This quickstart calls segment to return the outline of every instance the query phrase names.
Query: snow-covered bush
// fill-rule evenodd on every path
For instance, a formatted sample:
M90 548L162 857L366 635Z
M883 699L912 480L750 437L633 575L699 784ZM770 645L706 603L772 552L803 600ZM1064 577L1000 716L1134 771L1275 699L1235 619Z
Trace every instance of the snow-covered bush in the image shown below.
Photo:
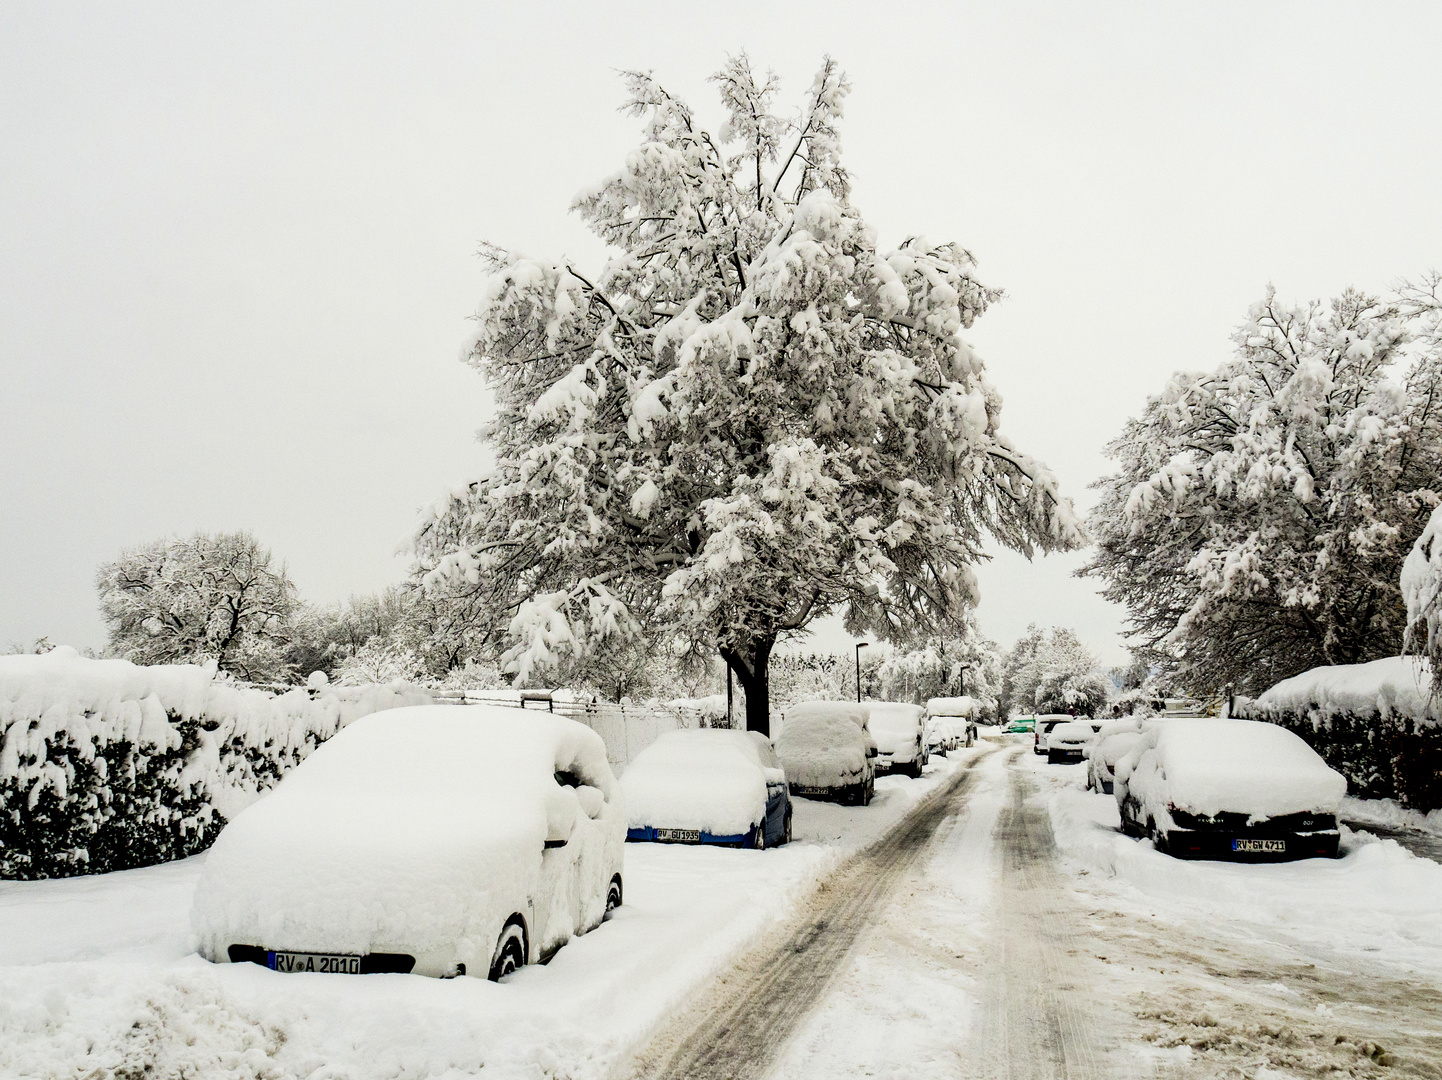
M1398 653L1407 619L1397 584L1401 564L1436 501L1442 453L1442 340L1420 303L1390 303L1349 289L1327 305L1286 306L1270 290L1234 334L1235 355L1212 372L1177 374L1108 448L1120 470L1097 484L1102 494L1089 522L1099 544L1085 572L1107 581L1104 596L1127 607L1140 644L1172 658L1184 686L1202 694L1219 693L1228 683L1249 694L1311 667L1361 662Z
M43 655L0 656L0 878L40 878L132 868L192 854L207 847L224 823L347 722L370 712L430 700L427 692L405 686L344 688L321 685L276 695L218 677L215 665L138 666L122 659L93 660L63 646Z
M1390 657L1363 664L1319 667L1278 683L1255 700L1244 703L1237 711L1246 717L1276 723L1300 735L1335 769L1347 778L1352 795L1364 798L1390 798L1411 809L1425 812L1442 806L1442 728L1436 701L1432 697L1432 670L1425 658Z
M505 664L519 678L634 641L649 622L694 655L721 655L747 690L748 727L769 727L769 664L774 647L827 613L844 612L850 629L908 641L918 633L956 634L976 596L975 565L988 535L1019 551L1071 549L1083 541L1074 513L1047 467L1018 450L999 429L1001 398L963 334L994 299L966 248L911 236L888 250L852 203L837 130L849 86L835 62L826 60L794 121L776 114L774 79L759 80L742 55L715 76L727 118L715 135L647 73L629 72L627 111L645 120L643 139L614 174L578 196L573 207L610 250L600 272L496 250L465 359L484 373L495 393L496 415L484 433L496 468L436 503L418 525L414 550L428 586L481 627L507 629Z

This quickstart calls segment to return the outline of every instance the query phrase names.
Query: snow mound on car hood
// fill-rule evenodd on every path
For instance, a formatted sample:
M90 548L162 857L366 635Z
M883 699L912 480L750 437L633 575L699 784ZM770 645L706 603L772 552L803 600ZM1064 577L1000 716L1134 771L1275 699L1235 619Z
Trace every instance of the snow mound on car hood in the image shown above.
M784 769L789 783L809 787L846 787L863 782L866 768L867 737L851 718L836 713L798 716L788 710L786 726L776 744L776 753Z
M364 953L372 952L443 953L474 963L488 960L503 921L535 896L546 839L578 837L587 846L604 840L591 822L618 793L601 738L580 723L555 715L482 705L402 708L359 719L323 745L274 789L228 824L208 855L191 913L202 954L220 961L231 943L313 952ZM586 787L557 784L557 772L569 773ZM600 874L609 863L597 852L590 862Z
M740 730L676 730L662 735L630 764L621 780L631 827L694 828L718 835L733 835L747 832L764 816L768 777L784 783L784 772L766 768L751 734Z
M1152 725L1117 766L1118 800L1130 792L1161 821L1168 805L1207 817L1223 812L1244 813L1257 820L1314 810L1334 813L1346 791L1346 779L1326 765L1322 758L1297 735L1273 724L1234 719L1178 719Z

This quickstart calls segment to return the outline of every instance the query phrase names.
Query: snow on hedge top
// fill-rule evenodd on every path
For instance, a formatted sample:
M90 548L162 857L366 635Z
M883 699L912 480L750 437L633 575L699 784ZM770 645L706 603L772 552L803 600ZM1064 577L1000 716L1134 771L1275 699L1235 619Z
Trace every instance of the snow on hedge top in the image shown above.
M870 716L869 729L881 752L891 754L913 748L921 732L924 713L923 707L912 704L869 702Z
M786 778L770 747L758 733L720 729L676 730L662 735L631 762L620 783L625 796L630 826L697 829L721 836L747 833L764 815L767 798L767 782L786 783Z
M527 897L540 906L541 857L547 839L569 841L614 798L617 788L601 737L582 724L555 714L487 705L443 705L397 709L359 719L317 749L273 790L227 825L210 851L195 896L192 919L204 955L221 960L232 943L311 952L405 952L425 963L427 954L488 962L504 919L527 908ZM580 782L577 788L557 782L558 772Z
M826 717L841 717L864 729L868 728L872 707L868 704L836 700L812 700L793 704L785 707L784 714L787 723L800 719Z
M1362 664L1317 667L1276 684L1255 700L1253 708L1265 712L1305 712L1316 709L1324 716L1345 712L1367 717L1375 712L1386 718L1394 714L1435 723L1439 719L1436 704L1429 701L1433 671L1427 659L1409 656L1385 658Z
M785 725L776 745L776 754L782 765L789 783L809 787L848 787L862 782L865 777L869 737L857 724L853 716L839 710L806 710L799 716L788 709Z
M1347 789L1344 777L1326 765L1322 758L1295 733L1271 723L1232 719L1177 719L1149 727L1138 742L1117 764L1118 800L1130 792L1157 820L1164 820L1170 806L1207 817L1224 812L1242 813L1258 820L1307 811L1335 812Z
M968 695L957 697L939 697L929 699L926 706L927 715L936 716L970 717L977 712L977 705L975 699Z

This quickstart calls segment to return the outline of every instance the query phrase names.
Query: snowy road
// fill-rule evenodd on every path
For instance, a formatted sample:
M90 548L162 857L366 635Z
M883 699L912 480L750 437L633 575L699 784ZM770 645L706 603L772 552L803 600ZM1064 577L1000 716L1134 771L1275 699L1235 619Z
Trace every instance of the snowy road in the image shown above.
M1388 877L1433 919L1442 905L1436 868L1394 848L1363 845L1338 862L1252 866L1181 864L1069 813L1073 801L1104 818L1107 801L1076 789L1077 769L1047 766L1021 750L989 754L955 787L918 813L915 822L833 877L818 903L737 963L616 1076L842 1078L1165 1078L1343 1076L1442 1077L1442 963L1416 946L1433 934L1429 921L1402 930L1379 923L1357 878ZM1084 859L1088 844L1115 841L1137 862L1100 873ZM1297 921L1272 919L1270 906L1289 903L1292 888L1316 895ZM1145 887L1152 871L1183 891L1189 903ZM1364 924L1338 933L1332 923L1350 913ZM1251 904L1227 903L1240 881ZM1066 846L1059 849L1053 820L1063 827Z
M1364 831L1344 833L1344 858L1264 866L1178 862L1118 833L1114 801L1082 790L1080 766L1050 766L1007 738L935 763L921 781L884 777L867 809L796 800L796 844L764 852L628 845L626 904L612 921L502 984L396 976L280 975L247 965L207 965L192 952L187 913L201 857L151 869L56 882L0 882L0 1078L146 1076L148 1080L367 1080L481 1076L521 1080L627 1080L634 1076L1034 1080L1038 1078L1384 1077L1442 1079L1442 867Z

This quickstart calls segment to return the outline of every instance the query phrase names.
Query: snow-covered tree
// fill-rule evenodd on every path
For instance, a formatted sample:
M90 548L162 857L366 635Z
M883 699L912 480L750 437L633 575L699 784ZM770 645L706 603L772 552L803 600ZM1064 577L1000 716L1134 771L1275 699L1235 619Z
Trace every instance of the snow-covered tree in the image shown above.
M1407 620L1397 582L1401 562L1434 504L1442 455L1442 352L1435 337L1418 336L1420 312L1348 290L1330 303L1285 307L1270 290L1233 336L1236 355L1211 374L1178 374L1108 448L1121 469L1098 483L1102 495L1091 519L1098 552L1083 572L1106 579L1105 595L1128 608L1133 632L1142 646L1170 657L1180 684L1200 694L1220 692L1227 683L1251 693L1313 666L1365 661L1398 652Z
M1442 695L1442 505L1435 509L1403 564L1400 585L1406 607L1408 628L1404 644L1407 649L1424 653L1431 661L1434 695ZM1442 273L1434 271L1416 283L1405 281L1399 289L1399 296L1404 312L1414 317L1419 325L1418 337L1433 355L1442 355Z
M1001 653L995 643L981 637L973 626L973 631L961 640L931 641L916 647L896 651L879 665L877 676L879 699L893 701L905 701L923 705L930 698L969 695L976 700L983 713L995 714L1000 693Z
M1109 698L1109 680L1102 674L1095 656L1081 642L1073 630L1061 626L1044 630L1032 624L1008 653L1002 667L1002 701L1007 713L1060 713L1074 709L1080 714L1096 715Z
M109 652L142 665L215 661L220 670L251 681L272 681L290 676L285 653L292 640L292 620L298 605L295 588L284 567L275 565L272 554L247 532L162 539L126 551L116 561L100 566L96 579L101 612L109 633Z
M439 502L419 525L414 548L427 585L466 611L472 626L507 633L504 662L518 677L634 639L649 619L696 655L720 653L747 691L748 727L768 730L768 666L775 644L828 612L844 610L849 629L895 639L957 632L977 587L972 569L988 536L1024 553L1077 546L1081 538L1072 510L1044 466L1016 449L998 430L1001 399L961 334L998 294L978 281L972 256L955 243L931 244L916 235L885 251L852 203L837 130L849 84L827 59L794 120L775 112L776 79L758 80L743 54L715 76L727 118L715 136L647 73L627 73L627 111L645 120L644 138L616 173L576 198L573 207L612 251L600 272L496 251L466 359L488 377L498 410L484 435L497 463L491 472Z

